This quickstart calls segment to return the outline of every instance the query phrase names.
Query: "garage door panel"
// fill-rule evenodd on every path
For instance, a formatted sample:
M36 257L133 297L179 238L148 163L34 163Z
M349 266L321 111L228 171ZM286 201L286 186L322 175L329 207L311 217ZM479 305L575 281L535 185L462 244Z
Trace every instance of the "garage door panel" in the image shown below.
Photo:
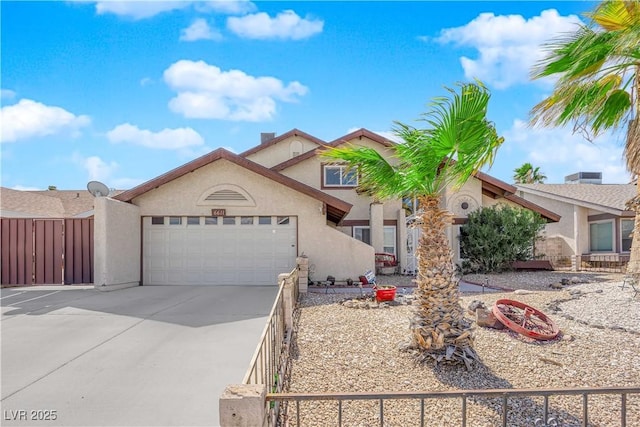
M259 224L258 218L254 217L253 224L242 224L240 218L236 218L235 225L223 224L219 218L218 224L208 224L200 217L200 225L192 224L186 225L186 218L182 219L182 225L169 225L166 217L164 224L152 225L150 218L144 218L143 240L144 284L155 284L258 285L274 285L277 281L277 274L290 271L295 265L296 250L296 217L289 217L289 224L278 224L276 217L272 218L272 224Z

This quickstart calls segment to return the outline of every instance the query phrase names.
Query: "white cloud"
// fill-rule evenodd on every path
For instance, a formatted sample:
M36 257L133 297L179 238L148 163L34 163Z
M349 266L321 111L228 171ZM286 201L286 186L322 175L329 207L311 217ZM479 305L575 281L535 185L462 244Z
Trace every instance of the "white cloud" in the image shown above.
M219 68L201 61L179 60L164 71L164 79L168 86L178 93L169 103L169 109L190 118L200 118L258 122L271 119L276 114L276 101L295 102L298 96L306 95L308 89L297 81L285 85L281 80L273 77L254 77L240 70L223 71Z
M117 126L106 134L110 142L115 143L129 143L155 149L182 149L186 147L190 147L203 145L204 141L201 135L191 128L182 128L170 129L166 128L158 132L140 129L136 126L126 123Z
M244 0L221 0L219 1L208 1L196 3L196 10L203 12L213 12L232 15L233 14L244 14L252 12L257 9L254 3Z
M6 89L0 89L0 99L11 99L15 98L16 94L16 92L12 90Z
M242 37L253 39L292 39L297 40L310 37L323 31L324 21L307 17L303 19L291 10L286 10L278 14L275 18L271 18L267 13L262 12L239 17L231 17L227 18L227 25L228 29Z
M0 108L0 123L2 123L1 136L1 142L14 142L23 139L31 138L63 133L69 133L74 136L77 136L81 127L87 126L90 122L90 118L85 115L76 115L56 106L48 106L32 100L26 99L22 99L16 104Z
M116 0L106 0L96 2L96 12L99 14L113 14L138 20L147 19L162 13L194 7L196 11L208 13L212 12L224 14L242 14L251 12L256 9L255 5L249 1L240 0L196 1L136 0L132 1Z
M152 17L161 13L182 9L189 7L192 2L188 1L168 1L146 0L124 1L114 0L108 1L98 1L96 4L96 12L99 14L105 14L109 13L117 15L131 18L135 20L139 20Z
M36 187L19 185L14 185L16 186L11 187L11 189L19 191L41 191L44 189Z
M154 83L153 79L152 79L148 77L145 77L140 80L140 85L144 87L150 85Z
M580 20L576 15L560 16L555 9L544 10L539 16L526 19L520 15L501 15L497 16L492 13L483 13L464 26L444 29L435 40L443 44L450 43L464 47L471 47L477 50L479 56L475 59L464 56L459 59L465 72L465 77L469 79L477 78L499 89L503 89L516 84L530 82L529 74L532 66L544 56L542 45L563 33L574 31Z
M202 18L198 18L188 27L182 30L180 38L181 41L212 40L216 40L217 41L222 40L222 34L216 29L210 27L206 20Z
M106 162L97 156L84 157L78 153L74 153L72 156L72 161L84 169L88 173L87 180L89 181L94 180L109 183L114 172L120 167L116 162Z
M568 128L530 128L524 120L515 119L511 128L503 133L507 145L514 144L518 148L526 153L526 160L536 166L548 177L546 183L562 183L566 175L581 171L602 172L604 183L628 183L631 179L625 167L623 157L623 140L610 134L603 135L592 143L588 141Z

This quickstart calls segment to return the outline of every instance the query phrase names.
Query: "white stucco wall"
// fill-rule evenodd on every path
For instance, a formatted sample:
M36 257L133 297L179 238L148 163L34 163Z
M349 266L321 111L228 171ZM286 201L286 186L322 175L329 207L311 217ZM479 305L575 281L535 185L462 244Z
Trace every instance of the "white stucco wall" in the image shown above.
M545 227L545 235L547 239L562 240L562 256L568 256L582 253L584 249L583 242L586 242L586 247L588 251L588 225L586 225L587 218L584 209L576 206L576 210L574 213L574 205L567 203L532 194L519 191L518 195L555 213L561 215L561 220L556 223L548 223ZM580 234L576 240L576 230ZM584 221L585 226L577 225Z
M134 205L105 197L99 197L95 199L94 212L94 279L95 287L100 290L110 290L140 285L140 277L141 261L140 257L141 239L141 225L139 208Z
M306 254L310 264L315 266L315 276L324 280L328 274L339 278L356 277L374 266L374 253L371 247L345 235L339 231L327 225L326 216L322 212L323 203L309 196L225 160L219 160L146 193L134 199L133 203L140 207L140 216L160 215L165 216L206 216L211 214L211 209L224 208L228 216L256 215L279 216L296 216L298 225L298 255ZM239 187L250 196L253 202L251 206L236 206L226 203L223 207L214 202L198 203L202 196L216 186L222 184L232 184Z
M292 158L292 147L296 146L301 147L301 154L314 149L319 145L315 143L298 136L291 136L279 142L247 156L246 158L257 163L269 168ZM292 146L295 140L301 143Z

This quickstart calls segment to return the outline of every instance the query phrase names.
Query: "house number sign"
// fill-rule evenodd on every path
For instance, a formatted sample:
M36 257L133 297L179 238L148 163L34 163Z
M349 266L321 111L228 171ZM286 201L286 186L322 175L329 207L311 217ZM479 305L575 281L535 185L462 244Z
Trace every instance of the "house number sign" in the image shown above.
M211 211L211 215L214 216L226 216L226 209L212 209Z

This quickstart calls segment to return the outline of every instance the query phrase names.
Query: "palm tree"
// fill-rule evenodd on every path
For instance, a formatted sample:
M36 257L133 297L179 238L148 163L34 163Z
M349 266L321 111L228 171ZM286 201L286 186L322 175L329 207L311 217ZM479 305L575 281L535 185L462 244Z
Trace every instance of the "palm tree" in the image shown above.
M580 132L590 139L607 130L615 130L628 123L624 155L628 169L635 178L640 172L640 96L640 1L605 0L597 5L594 11L585 15L590 19L588 24L580 25L575 32L558 38L547 45L547 56L534 67L532 74L534 79L553 76L558 78L552 94L534 107L531 113L531 125L562 126L573 123L574 131ZM630 260L627 272L640 277L640 186L639 193L629 204L630 208L637 211Z
M514 182L518 184L523 184L544 183L547 177L541 173L539 167L533 167L532 164L527 162L518 168L514 169Z
M442 208L441 192L450 184L459 189L482 166L492 163L497 149L504 140L497 135L494 125L487 120L486 115L490 94L480 82L459 84L459 92L448 88L451 97L436 97L430 105L433 109L420 118L430 127L422 130L396 121L394 131L404 142L395 146L392 161L388 161L374 149L350 145L332 148L324 152L324 157L347 164L350 169L358 171L360 189L379 200L408 196L417 197L420 216L418 222L422 231L418 247L417 308L411 324L411 341L408 348L414 351L418 361L423 362L434 359L438 363L465 364L469 370L477 356L473 348L473 337L459 302L458 282L446 232L447 227L451 225L451 214Z

